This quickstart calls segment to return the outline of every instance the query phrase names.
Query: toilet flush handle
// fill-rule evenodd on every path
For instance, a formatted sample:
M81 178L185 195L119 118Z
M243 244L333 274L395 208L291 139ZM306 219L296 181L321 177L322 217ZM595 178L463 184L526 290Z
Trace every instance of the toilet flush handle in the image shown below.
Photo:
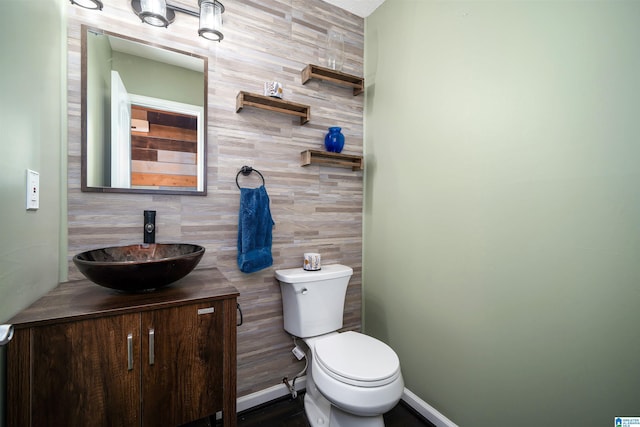
M303 295L306 295L308 293L308 289L307 288L303 288L301 291L302 296Z

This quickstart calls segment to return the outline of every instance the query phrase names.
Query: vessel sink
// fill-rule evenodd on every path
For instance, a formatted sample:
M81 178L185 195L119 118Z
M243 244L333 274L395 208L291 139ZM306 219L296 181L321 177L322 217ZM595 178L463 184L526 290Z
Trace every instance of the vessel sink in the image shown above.
M182 278L191 272L200 261L205 251L204 247L192 244L166 243L168 244L137 244L125 246L107 247L83 252L73 257L73 261L83 275L96 284L109 288L127 292L137 292L154 290L168 285Z

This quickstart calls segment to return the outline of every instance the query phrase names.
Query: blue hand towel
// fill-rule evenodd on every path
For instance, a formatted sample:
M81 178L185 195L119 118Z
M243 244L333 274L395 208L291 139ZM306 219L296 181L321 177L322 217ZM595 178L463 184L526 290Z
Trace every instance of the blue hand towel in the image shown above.
M257 188L241 188L238 233L238 254L237 259L240 270L245 273L252 273L271 266L273 262L271 251L272 239L272 228L274 224L270 212L268 195L264 185Z

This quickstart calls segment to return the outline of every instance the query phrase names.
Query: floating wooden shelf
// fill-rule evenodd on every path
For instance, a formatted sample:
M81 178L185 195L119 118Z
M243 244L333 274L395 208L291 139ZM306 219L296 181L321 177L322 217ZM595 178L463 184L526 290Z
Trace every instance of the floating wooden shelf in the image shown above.
M310 64L302 70L302 84L304 84L312 78L323 80L346 86L352 87L354 96L358 95L364 92L364 78L359 77L322 67Z
M310 120L310 106L305 105L282 100L278 98L265 96L242 91L238 93L236 100L236 111L237 113L241 111L243 107L249 106L262 109L296 116L300 117L300 124L302 125L306 123Z
M359 156L315 150L307 150L302 152L301 153L301 166L306 166L312 164L321 164L340 167L350 167L353 171L364 170L363 156Z

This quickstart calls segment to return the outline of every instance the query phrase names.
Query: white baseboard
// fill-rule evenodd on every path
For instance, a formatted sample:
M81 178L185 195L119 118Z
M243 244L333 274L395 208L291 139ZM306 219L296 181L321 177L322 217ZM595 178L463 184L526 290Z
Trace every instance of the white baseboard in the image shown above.
M402 397L402 400L409 406L437 427L459 427L451 421L438 411L405 387ZM285 384L283 383L237 398L237 412L241 412L274 400L281 398L290 394L289 390ZM298 392L304 390L306 385L306 376L302 376L296 380L295 388Z
M405 387L403 394L402 400L409 406L437 427L459 427L451 421L438 411Z
M237 413L277 399L291 394L290 393L288 387L283 383L280 384L252 393L248 395L242 396L237 399ZM298 391L304 390L306 385L306 376L302 376L296 380L295 389Z

